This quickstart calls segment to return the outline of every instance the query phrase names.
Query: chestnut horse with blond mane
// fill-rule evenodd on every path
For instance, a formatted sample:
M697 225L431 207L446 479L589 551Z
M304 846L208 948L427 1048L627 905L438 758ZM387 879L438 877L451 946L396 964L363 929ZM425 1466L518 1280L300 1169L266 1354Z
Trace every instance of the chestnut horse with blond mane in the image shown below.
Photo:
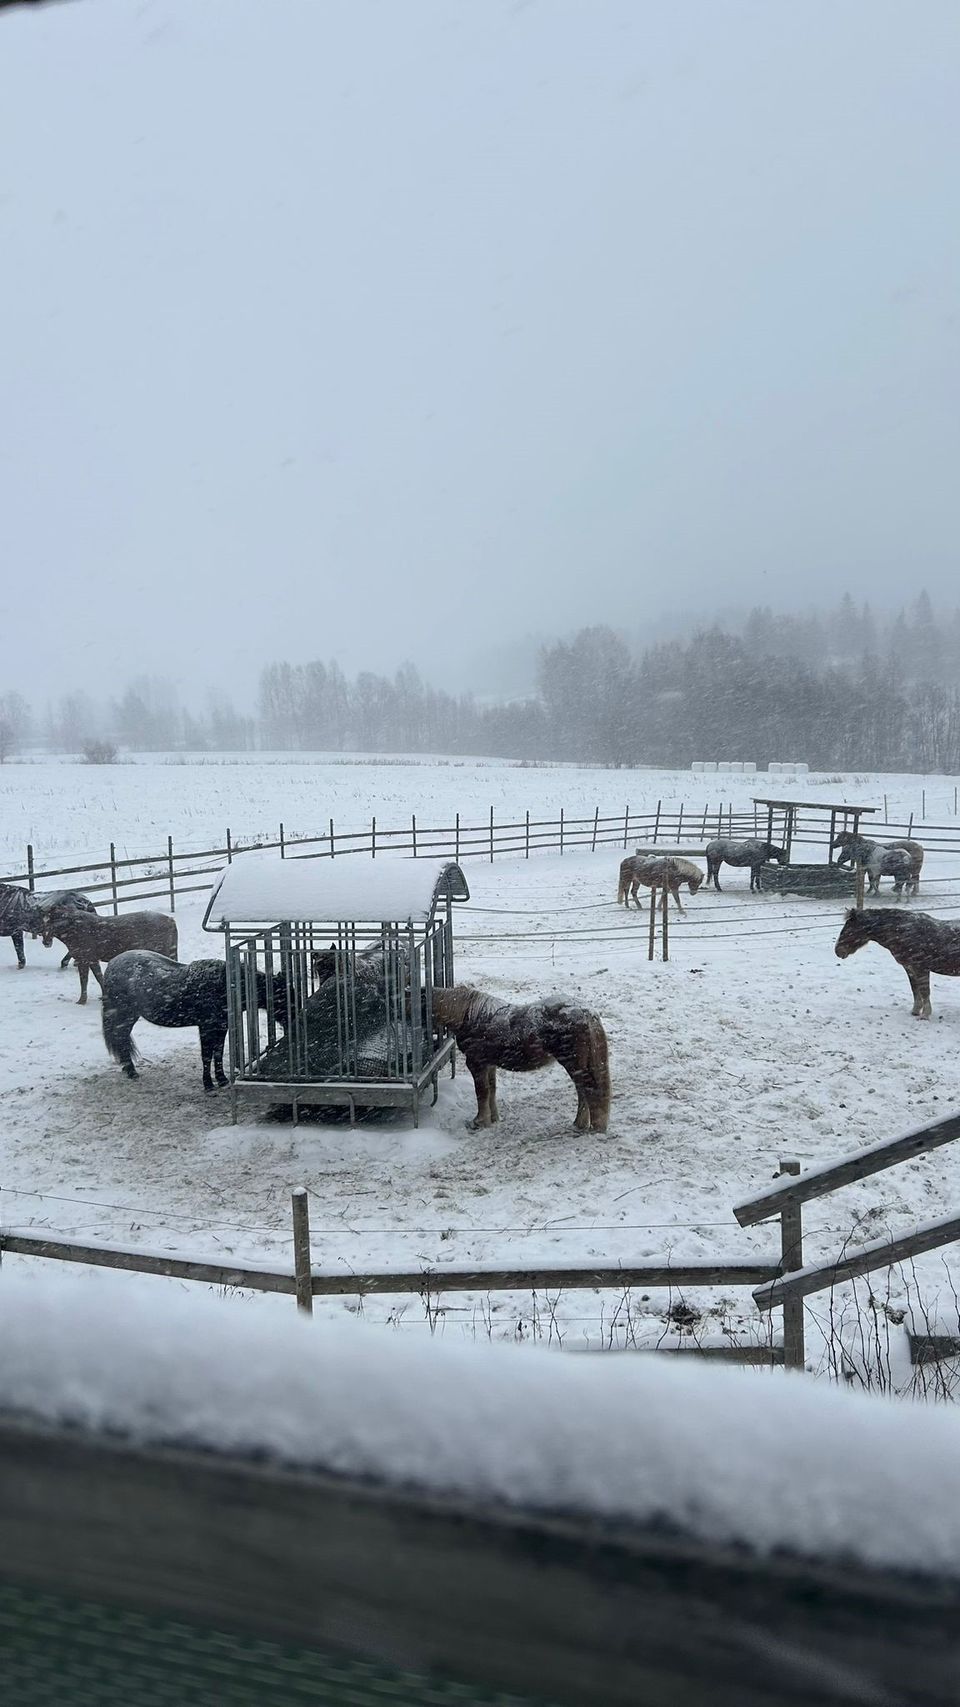
M552 999L524 1005L502 1003L466 984L432 990L433 1019L452 1032L471 1072L477 1096L477 1114L468 1129L487 1128L499 1119L496 1096L496 1068L520 1072L540 1070L554 1060L566 1071L576 1087L578 1099L575 1127L578 1131L607 1131L610 1096L607 1038L598 1015L568 1000Z
M652 890L666 886L672 895L679 911L684 912L679 893L681 886L685 883L690 894L696 894L704 880L704 873L690 861L674 856L635 855L624 859L620 866L617 900L628 909L630 900L640 909L638 891L641 883Z

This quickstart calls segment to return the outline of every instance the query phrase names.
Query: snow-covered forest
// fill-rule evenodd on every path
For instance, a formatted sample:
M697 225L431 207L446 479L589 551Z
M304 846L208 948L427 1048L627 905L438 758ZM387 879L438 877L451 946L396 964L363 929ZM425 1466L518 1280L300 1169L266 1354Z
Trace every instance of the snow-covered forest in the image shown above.
M763 762L773 753L795 752L815 768L960 771L960 609L938 613L924 592L911 606L882 616L846 597L832 610L790 615L757 606L738 624L691 625L687 636L636 649L610 626L598 625L541 646L536 681L527 697L491 704L481 694L438 691L408 662L390 676L364 671L349 679L335 661L270 662L260 674L256 706L239 708L224 694L211 691L200 710L183 704L176 684L156 676L136 678L114 701L100 703L78 690L36 709L17 692L0 696L0 760L37 748L107 759L122 747L137 751L365 751L462 754L614 765L687 766L694 758L731 754Z

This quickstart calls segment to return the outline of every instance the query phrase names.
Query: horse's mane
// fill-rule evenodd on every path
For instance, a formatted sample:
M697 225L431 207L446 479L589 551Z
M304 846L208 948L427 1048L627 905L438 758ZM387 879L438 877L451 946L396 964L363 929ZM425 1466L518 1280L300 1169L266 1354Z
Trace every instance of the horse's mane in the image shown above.
M434 991L434 1002L439 996L445 1013L444 1023L453 1028L461 1026L469 1019L471 1023L489 1020L497 1009L505 1006L471 985L460 984Z

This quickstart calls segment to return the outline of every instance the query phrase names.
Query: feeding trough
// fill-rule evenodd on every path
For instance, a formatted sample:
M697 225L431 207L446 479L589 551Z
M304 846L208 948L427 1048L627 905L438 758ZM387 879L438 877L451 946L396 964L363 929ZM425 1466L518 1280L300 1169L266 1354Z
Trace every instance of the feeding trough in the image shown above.
M833 845L838 830L859 834L861 816L875 812L877 808L857 804L754 798L754 807L765 807L767 815L766 839L785 849L788 861L783 865L766 864L760 868L760 882L762 891L798 895L813 898L856 898L862 877L858 870L838 866ZM793 863L792 848L797 832L797 815L801 809L807 812L829 814L826 861L815 863Z
M264 858L248 855L224 869L214 889L203 922L205 930L224 933L226 954L232 1119L236 1122L239 1099L258 1105L289 1104L295 1121L303 1106L347 1107L352 1121L358 1108L405 1107L417 1125L422 1095L432 1086L435 1101L440 1068L453 1061L454 1043L433 1021L432 991L454 983L452 904L470 897L460 865L447 861L389 859L375 862ZM254 994L258 972L266 978L266 1015L259 1017Z

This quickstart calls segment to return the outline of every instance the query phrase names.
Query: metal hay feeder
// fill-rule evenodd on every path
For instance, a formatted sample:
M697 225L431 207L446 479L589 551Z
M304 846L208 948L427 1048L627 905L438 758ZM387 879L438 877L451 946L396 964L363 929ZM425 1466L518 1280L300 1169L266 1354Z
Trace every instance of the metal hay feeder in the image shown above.
M760 880L762 891L816 898L854 897L858 889L858 872L839 866L833 844L837 830L849 830L855 835L860 834L860 820L863 815L876 813L877 808L858 804L772 799L754 797L754 807L765 807L767 815L766 840L780 840L786 851L787 863L782 866L771 864L761 867ZM795 864L792 860L792 846L797 830L797 815L801 811L829 814L827 861L820 863Z
M258 1105L289 1104L295 1121L302 1106L347 1107L352 1122L359 1107L408 1108L416 1126L422 1094L432 1085L435 1101L440 1068L454 1060L454 1041L433 1023L432 989L454 984L452 904L470 897L460 865L447 861L389 859L375 862L247 857L223 870L206 909L203 929L224 934L228 996L231 1112L235 1123L240 1096ZM266 1013L257 1013L257 974L266 984ZM278 1023L274 1004L283 993L287 1009L285 1028Z

